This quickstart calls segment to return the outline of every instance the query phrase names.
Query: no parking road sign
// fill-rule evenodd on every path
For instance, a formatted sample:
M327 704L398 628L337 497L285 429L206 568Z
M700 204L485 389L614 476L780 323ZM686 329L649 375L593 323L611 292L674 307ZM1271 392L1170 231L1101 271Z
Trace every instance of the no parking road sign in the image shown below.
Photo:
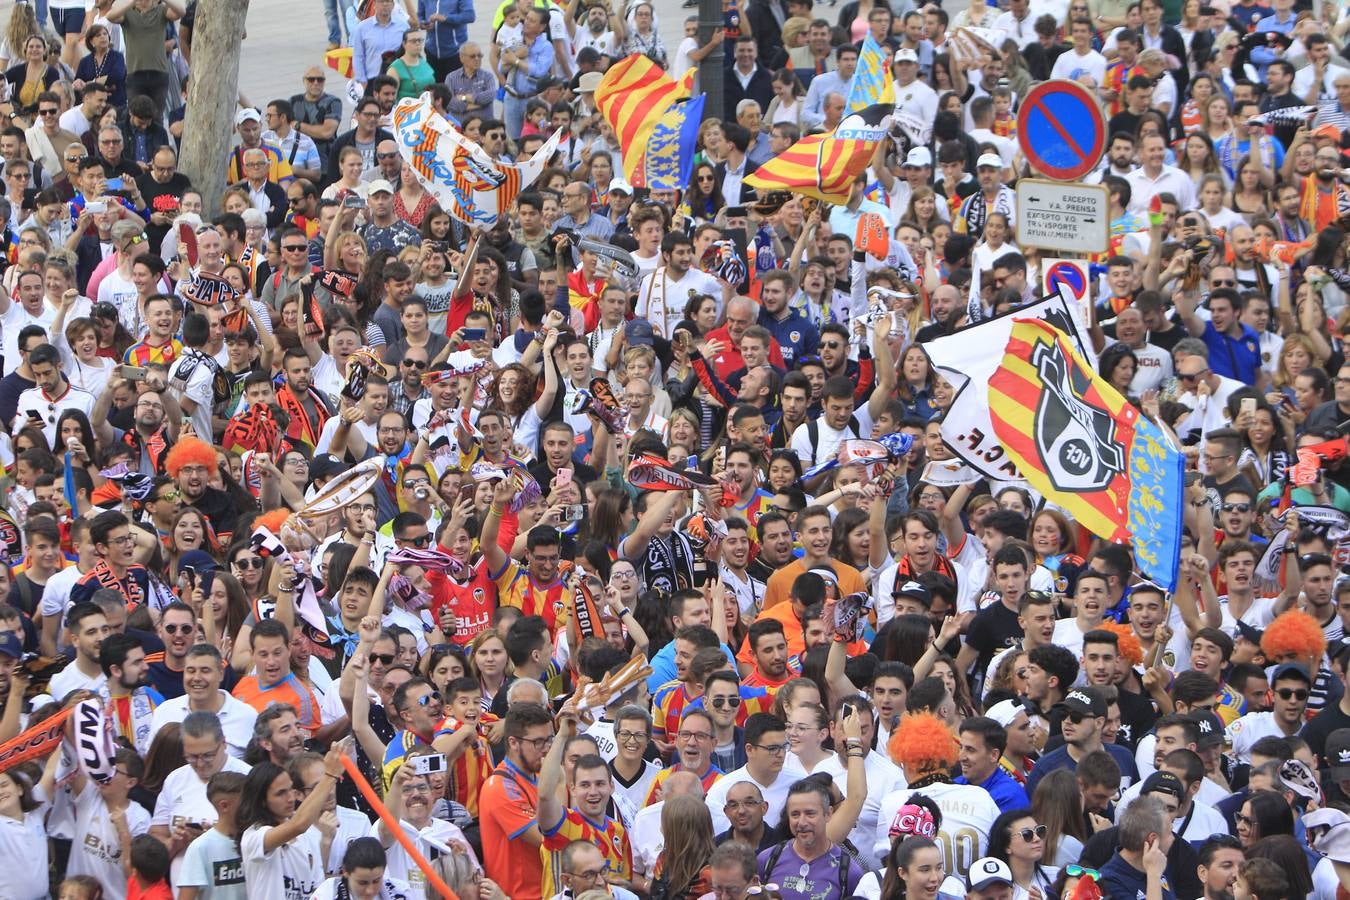
M1059 181L1076 181L1095 169L1106 147L1106 124L1099 105L1091 93L1079 83L1066 80L1054 80L1040 84L1029 91L1019 110L1017 128L1019 144L1025 157L1039 174Z

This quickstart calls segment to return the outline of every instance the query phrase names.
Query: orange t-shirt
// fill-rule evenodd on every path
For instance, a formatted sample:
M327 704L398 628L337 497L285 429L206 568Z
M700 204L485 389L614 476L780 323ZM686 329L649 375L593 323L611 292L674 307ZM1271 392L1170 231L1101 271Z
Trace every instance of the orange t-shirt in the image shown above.
M802 626L793 610L791 602L785 602L772 607L766 606L757 619L773 619L782 623L789 657L789 668L800 672L800 658L806 651ZM737 654L737 661L748 666L757 674L756 661L747 636ZM864 640L850 643L848 651L850 656L859 655L868 651L868 646ZM743 679L743 683L758 686L767 686L766 682ZM843 564L835 563L837 567Z
M483 850L483 862L486 875L497 883L511 900L542 900L543 863L539 847L529 843L521 836L537 823L538 790L536 782L508 760L504 760L495 768L479 793L480 832Z
M791 587L796 578L809 570L802 559L797 559L772 574L767 582L762 609L766 611L780 604L788 604L791 596ZM832 560L830 565L836 574L840 596L866 590L866 585L860 572L855 568L843 562Z

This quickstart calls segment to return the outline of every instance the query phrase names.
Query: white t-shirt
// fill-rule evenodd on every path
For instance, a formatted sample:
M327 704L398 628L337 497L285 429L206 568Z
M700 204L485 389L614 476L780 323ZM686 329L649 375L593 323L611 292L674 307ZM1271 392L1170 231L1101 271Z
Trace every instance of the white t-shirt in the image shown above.
M185 349L184 353L171 366L168 377L169 383L177 391L180 400L185 398L193 401L197 406L190 417L197 436L212 435L212 410L214 402L213 386L214 372L205 355L199 351ZM185 369L188 375L182 377Z
M1074 80L1085 74L1090 76L1098 86L1104 82L1107 62L1104 56L1094 50L1089 50L1086 54L1080 55L1072 48L1058 56L1050 78Z
M752 782L758 787L768 807L765 817L766 822L775 823L781 820L789 789L800 777L804 777L798 764L796 773L790 771L786 764L775 780L767 785L759 783L744 766L723 775L707 792L706 799L713 821L714 833L720 833L730 828L731 824L725 814L724 808L730 788L743 782Z
M1233 758L1240 763L1251 763L1251 747L1264 737L1276 737L1283 738L1287 736L1276 724L1273 712L1255 712L1244 715L1233 722L1225 729L1226 741L1231 744Z
M805 470L836 456L841 440L852 438L870 438L873 428L873 423L867 404L856 407L852 417L857 425L856 431L851 424L840 430L832 429L825 421L823 417L817 420L817 439L814 449L812 446L809 422L795 430L791 442L791 449L796 452Z
M3 343L0 347L3 351L3 375L8 375L15 371L21 362L18 346L18 338L22 329L30 325L37 325L43 328L50 340L52 336L51 328L58 313L56 308L44 300L42 312L36 316L29 313L17 299L11 301L10 308L0 319L0 328L3 332Z
M386 876L406 883L408 887L407 895L410 900L432 900L434 893L429 891L425 875L413 862L400 843L396 842L386 850L387 855ZM453 846L459 844L469 849L469 855L473 858L473 852L466 837L458 827L442 819L433 818L427 827L416 834L410 834L422 855L427 855L432 846L421 838L429 838L442 844ZM370 826L370 836L380 837L379 823ZM474 862L479 865L475 857Z
M977 786L937 783L926 786L919 791L905 789L891 792L882 799L875 831L874 854L883 860L891 849L890 828L895 815L913 793L921 793L936 801L942 813L942 825L935 839L941 848L951 874L963 879L971 864L985 855L991 827L1000 814L999 809L987 791Z
M61 700L72 692L78 690L88 690L95 693L99 692L106 682L106 677L101 671L95 676L87 676L78 667L74 660L67 665L50 680L48 692L54 699Z
M248 900L249 896L238 846L234 840L212 827L190 843L183 855L180 872L174 879L174 885L179 888L188 887L205 888L203 892L213 900Z
M7 873L3 889L6 900L46 900L49 896L47 834L43 824L42 809L27 812L22 821L0 815L0 866Z
M408 900L411 896L409 887L406 883L391 879L386 877L380 891L379 900ZM314 894L311 900L336 900L342 880L342 875L327 879L322 883Z
M317 830L312 828L269 851L264 850L264 840L274 826L253 825L244 832L240 840L244 874L250 896L281 900L308 900L324 879L320 840Z
M96 402L94 395L67 383L67 390L56 398L48 397L40 387L29 388L19 395L15 421L27 421L27 411L35 411L42 423L42 430L49 444L55 447L57 434L57 421L65 410L77 410L83 412L87 418L92 418L92 410Z
M713 296L721 314L722 294L720 285L714 277L700 270L691 268L677 281L672 279L667 268L661 267L642 277L636 311L636 317L649 319L655 332L668 339L672 338L675 326L684 319L684 311L692 291Z
M110 818L108 808L95 781L86 777L83 791L74 798L75 827L66 876L89 875L97 879L103 886L103 895L110 900L125 900L127 880L122 865L120 841L117 830ZM131 801L126 811L128 828L133 837L147 833L150 825L150 814L138 803Z
M258 714L252 707L235 698L224 690L219 690L224 702L217 715L224 731L227 751L232 756L242 760L247 745L252 736L253 726ZM156 708L151 719L151 740L160 729L171 723L182 723L189 711L187 694L164 701Z
M116 307L121 323L132 337L139 339L143 332L141 312L139 306L139 295L135 285L130 280L124 279L115 268L104 277L99 286L97 301L110 303Z
M175 826L190 822L200 823L209 828L218 820L217 813L206 797L207 783L199 778L190 766L184 765L167 776L156 803L151 822L152 827L159 826L172 830ZM227 756L221 770L245 774L250 770L250 766L232 756ZM171 868L171 880L177 885L185 857L179 856L173 862Z

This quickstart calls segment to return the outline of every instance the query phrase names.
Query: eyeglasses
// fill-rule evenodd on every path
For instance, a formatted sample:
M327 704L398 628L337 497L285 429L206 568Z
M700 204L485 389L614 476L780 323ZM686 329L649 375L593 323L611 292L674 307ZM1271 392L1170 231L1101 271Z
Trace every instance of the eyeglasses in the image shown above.
M179 625L169 624L165 624L162 626L166 634L172 635L181 634L192 634L196 629L195 624L188 623Z
M1234 512L1245 513L1251 511L1251 505L1248 503L1224 503L1221 508L1223 512Z
M533 746L537 752L544 752L551 746L555 738L552 734L548 736L537 738L516 738L523 744L529 744Z
M241 570L246 570L255 569L260 570L264 568L267 561L260 557L252 557L238 559L234 562L234 566Z
M1255 823L1253 818L1239 812L1234 815L1234 820L1236 824L1246 824L1248 827L1252 827Z
M1042 824L1033 827L1020 829L1018 833L1024 842L1030 843L1035 839L1045 839L1047 832L1047 826Z
M181 498L181 492L174 490L164 492L157 496L151 499L155 502L172 502ZM162 406L158 407L162 409Z
M130 534L117 537L110 537L107 542L107 543L115 545L124 546L133 542L135 538Z
M1302 688L1297 689L1289 688L1280 688L1273 691L1279 698L1286 701L1291 700L1303 701L1307 699L1310 693L1308 689Z
M386 666L392 665L396 658L396 654L382 654L370 653L368 659L371 664L378 662Z
M49 108L47 109L39 109L39 115L45 117L58 115L59 110L55 108Z
M790 747L787 742L780 744L764 744L750 743L747 745L773 755L786 754Z
M730 696L710 698L710 702L713 708L720 709L726 708L735 709L739 707L741 700L740 695L732 695Z
M677 733L677 738L682 741L687 741L691 740L700 741L709 741L713 739L713 735L708 732L691 732L682 730Z
M607 863L600 868L581 872L568 872L567 874L573 878L591 882L595 882L603 879L610 870L610 865Z
M402 364L419 370L426 369L428 365L428 361L419 360L405 359L402 360Z
M615 732L616 741L623 744L642 742L647 736L645 732L639 732L628 730L619 730Z
M1100 872L1096 869L1085 867L1075 864L1071 864L1065 867L1065 873L1071 877L1087 877L1095 881L1100 880Z
M185 754L184 759L188 764L192 764L196 763L201 764L210 763L217 757L224 745L222 741L216 745L214 749L205 753L199 754Z

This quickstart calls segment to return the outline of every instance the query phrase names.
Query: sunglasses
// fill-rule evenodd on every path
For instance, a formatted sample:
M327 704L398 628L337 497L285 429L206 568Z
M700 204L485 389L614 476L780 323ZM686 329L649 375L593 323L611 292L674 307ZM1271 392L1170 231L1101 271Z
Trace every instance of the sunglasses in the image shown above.
M1024 842L1030 843L1035 839L1045 839L1047 832L1047 826L1042 824L1029 828L1020 829L1018 833Z
M281 249L286 252L304 252L308 249L306 245L301 244L299 245L295 245L283 246Z
M411 367L417 369L426 369L428 365L428 361L404 359L402 365Z
M711 698L710 702L714 708L718 709L729 708L734 709L739 707L741 700L738 694L732 696Z
M256 569L260 570L264 568L266 564L266 560L260 557L253 557L251 558L237 559L234 564L237 569L244 570Z
M441 701L441 695L437 690L416 699L416 704L422 707L426 707Z
M1221 506L1223 512L1234 512L1245 513L1251 511L1251 505L1248 503L1228 503Z
M403 542L410 544L416 547L425 547L430 543L432 536L429 534L425 534L415 538L404 539ZM411 490L412 488L405 484L405 489Z
M1297 689L1287 688L1281 688L1274 691L1279 698L1286 701L1291 700L1303 701L1307 699L1310 693L1308 689L1302 688Z
M177 625L171 624L167 624L163 626L165 632L170 635L183 634L192 634L196 629L195 624L181 624Z
M1095 881L1100 880L1100 872L1096 869L1085 867L1075 864L1071 864L1065 867L1065 874L1071 877L1087 877Z
M368 659L371 664L378 662L386 666L392 665L396 658L396 654L382 654L370 653Z

